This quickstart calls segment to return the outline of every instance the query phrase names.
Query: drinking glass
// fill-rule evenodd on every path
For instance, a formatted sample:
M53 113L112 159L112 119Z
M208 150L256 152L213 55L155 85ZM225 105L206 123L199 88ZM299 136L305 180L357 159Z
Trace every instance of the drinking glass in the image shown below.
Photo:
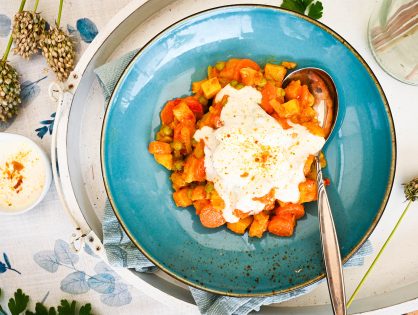
M369 22L368 37L371 50L375 58L382 68L390 75L403 82L414 85L418 85L418 0L383 0L377 10L374 11Z

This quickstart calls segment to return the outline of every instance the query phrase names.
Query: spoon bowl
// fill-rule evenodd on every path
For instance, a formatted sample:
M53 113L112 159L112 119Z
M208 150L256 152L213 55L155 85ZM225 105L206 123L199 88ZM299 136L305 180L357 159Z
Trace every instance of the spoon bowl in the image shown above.
M346 315L346 304L344 283L339 245L332 214L324 184L318 152L315 158L317 171L318 201L318 215L325 268L332 307L335 315ZM323 129L325 139L328 140L330 135L333 131L338 114L338 96L336 87L332 78L328 73L321 69L317 68L302 68L291 73L283 80L283 87L286 87L291 81L298 80L304 85L307 85L315 100L313 107L318 112L318 120L320 125Z
M318 113L318 119L320 124L324 130L325 134L325 139L328 139L334 128L338 113L338 95L335 83L329 74L325 71L321 69L312 67L307 67L296 70L289 74L283 81L283 87L287 86L291 81L298 80L300 81L302 85L307 85L310 91L313 95L315 99L314 108Z

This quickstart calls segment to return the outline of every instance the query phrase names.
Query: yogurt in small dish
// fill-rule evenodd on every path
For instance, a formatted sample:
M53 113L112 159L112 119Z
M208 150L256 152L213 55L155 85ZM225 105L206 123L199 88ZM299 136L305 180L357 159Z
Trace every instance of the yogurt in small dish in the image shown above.
M50 163L48 158L41 148L31 140L20 135L5 133L0 133L0 214L17 214L25 212L36 206L45 196L49 188L52 177Z

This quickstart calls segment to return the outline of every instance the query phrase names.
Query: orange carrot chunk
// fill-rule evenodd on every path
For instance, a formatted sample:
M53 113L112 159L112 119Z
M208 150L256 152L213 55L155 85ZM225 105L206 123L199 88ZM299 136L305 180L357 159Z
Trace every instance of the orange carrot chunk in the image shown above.
M160 114L161 120L163 124L168 125L173 122L174 118L173 111L173 107L181 101L177 99L176 100L168 101L162 110Z
M294 234L293 233L296 222L294 215L275 215L277 216L273 216L268 225L268 231L273 234L274 234L279 236L288 237Z
M300 204L287 203L287 204L281 206L276 208L275 211L276 215L280 215L279 216L287 214L296 216L295 217L295 219L299 219L303 217L305 214L304 206Z
M225 224L226 221L223 217L221 212L216 210L211 206L207 206L200 211L200 220L203 226L207 227L208 228L215 228Z
M273 83L269 82L266 84L261 91L262 95L261 107L268 113L270 114L274 112L274 110L270 102L271 100L275 99L276 95L276 88Z

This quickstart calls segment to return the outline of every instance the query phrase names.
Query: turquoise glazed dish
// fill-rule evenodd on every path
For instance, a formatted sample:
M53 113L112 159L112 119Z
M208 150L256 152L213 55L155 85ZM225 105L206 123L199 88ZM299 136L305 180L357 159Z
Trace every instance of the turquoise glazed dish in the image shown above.
M122 75L111 98L104 121L102 133L101 158L106 189L114 211L125 231L138 248L154 263L165 272L189 285L219 294L239 296L257 296L274 294L305 286L323 278L324 274L316 202L306 206L306 216L299 220L293 238L282 238L267 234L261 239L234 234L225 227L209 229L203 227L193 208L177 208L172 199L172 190L168 172L147 151L148 143L153 140L160 123L159 113L167 100L191 94L191 82L204 79L208 65L233 57L253 59L260 64L273 61L289 60L297 62L299 67L311 66L325 69L334 79L338 90L340 111L335 129L324 150L328 163L325 173L332 183L327 189L333 213L344 262L348 260L369 236L381 216L389 196L395 172L396 146L393 122L384 93L372 72L355 50L333 31L320 23L295 13L268 6L238 5L217 8L191 16L166 29L141 49Z

